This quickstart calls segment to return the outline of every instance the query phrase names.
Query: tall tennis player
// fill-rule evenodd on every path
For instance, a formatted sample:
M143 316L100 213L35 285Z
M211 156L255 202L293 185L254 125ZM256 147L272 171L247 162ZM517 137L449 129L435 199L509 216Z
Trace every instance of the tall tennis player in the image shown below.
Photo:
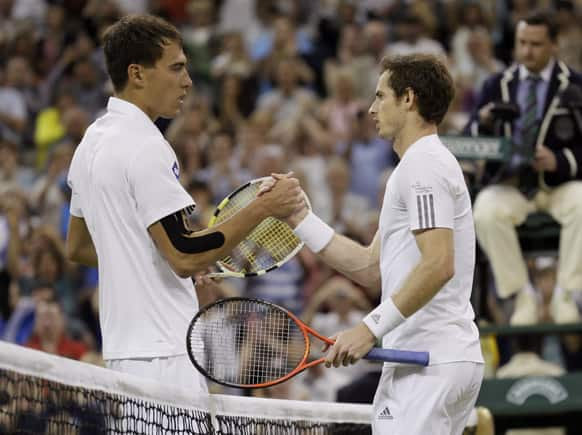
M206 384L189 363L184 343L189 322L199 308L191 276L228 254L252 229L268 216L285 217L301 208L303 197L297 180L286 176L279 189L273 189L268 197L257 199L229 220L208 230L193 233L187 226L187 215L196 204L179 182L179 165L174 152L153 122L159 117L172 118L179 113L192 82L186 69L186 61L179 32L171 25L159 18L145 15L124 17L108 29L104 37L104 49L108 71L115 90L115 96L109 99L106 114L91 124L75 152L67 179L72 190L70 225L66 244L68 257L73 261L98 267L100 320L103 340L103 356L109 368L187 387L194 391L206 391Z
M401 160L389 179L380 216L379 229L370 246L365 247L335 232L313 213L303 210L287 219L298 236L329 265L361 285L382 291L382 302L356 326L338 334L326 357L327 367L353 364L369 351L378 339L382 339L384 347L430 351L430 364L427 368L385 364L374 400L373 434L410 435L461 435L477 397L483 377L483 361L470 298L474 273L475 237L470 198L459 163L438 138L437 127L445 115L454 94L453 82L445 66L434 57L413 55L383 60L374 101L369 110L381 137L391 140Z

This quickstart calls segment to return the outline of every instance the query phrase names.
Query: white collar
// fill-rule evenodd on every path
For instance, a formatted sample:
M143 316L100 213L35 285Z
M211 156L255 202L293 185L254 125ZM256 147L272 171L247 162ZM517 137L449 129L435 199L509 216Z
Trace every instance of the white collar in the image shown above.
M149 124L153 124L153 121L147 116L145 112L136 105L126 100L116 97L111 96L108 101L107 110L112 112L116 112L128 115L138 119L142 122Z
M549 82L551 77L552 72L556 62L554 58L551 58L549 62L539 74L539 77L545 82ZM523 64L519 64L519 80L522 81L526 80L532 74Z

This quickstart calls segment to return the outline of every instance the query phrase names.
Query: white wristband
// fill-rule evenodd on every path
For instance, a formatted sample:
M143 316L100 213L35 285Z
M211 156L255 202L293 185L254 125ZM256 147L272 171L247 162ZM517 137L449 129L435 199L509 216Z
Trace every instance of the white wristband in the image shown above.
M389 297L366 316L363 321L376 338L380 339L389 332L403 322L406 318L401 313L395 305L391 297Z
M305 244L309 249L316 253L322 250L331 240L334 234L334 230L311 211L309 211L305 218L301 221L293 231Z

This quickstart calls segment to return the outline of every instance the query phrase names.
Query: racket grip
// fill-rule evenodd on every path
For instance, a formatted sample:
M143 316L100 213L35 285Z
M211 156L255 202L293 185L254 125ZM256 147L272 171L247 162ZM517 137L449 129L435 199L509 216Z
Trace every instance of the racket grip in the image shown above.
M418 365L427 366L429 362L429 352L399 350L379 348L373 348L364 358L369 360L373 360L387 362L393 362Z

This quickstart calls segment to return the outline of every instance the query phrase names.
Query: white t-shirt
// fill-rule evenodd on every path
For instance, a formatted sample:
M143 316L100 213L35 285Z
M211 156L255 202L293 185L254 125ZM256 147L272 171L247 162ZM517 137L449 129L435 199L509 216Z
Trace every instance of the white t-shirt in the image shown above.
M454 231L455 275L437 294L433 299L383 338L383 346L389 348L429 351L431 364L461 361L483 362L480 346L478 330L474 322L474 313L470 302L473 280L475 257L475 235L470 198L461 169L456 159L441 142L437 135L430 135L422 138L410 146L388 181L379 223L381 242L380 262L383 300L401 288L412 269L420 262L421 256L413 232L420 229L439 228L449 228Z
M75 152L69 172L68 181L72 191L70 211L73 216L84 218L98 255L100 320L103 340L103 359L137 358L179 355L186 353L185 340L188 323L199 308L192 280L180 278L174 272L158 250L148 232L148 227L162 218L195 203L178 181L179 169L175 153L152 121L136 106L126 101L112 97L109 101L106 114L92 123Z

